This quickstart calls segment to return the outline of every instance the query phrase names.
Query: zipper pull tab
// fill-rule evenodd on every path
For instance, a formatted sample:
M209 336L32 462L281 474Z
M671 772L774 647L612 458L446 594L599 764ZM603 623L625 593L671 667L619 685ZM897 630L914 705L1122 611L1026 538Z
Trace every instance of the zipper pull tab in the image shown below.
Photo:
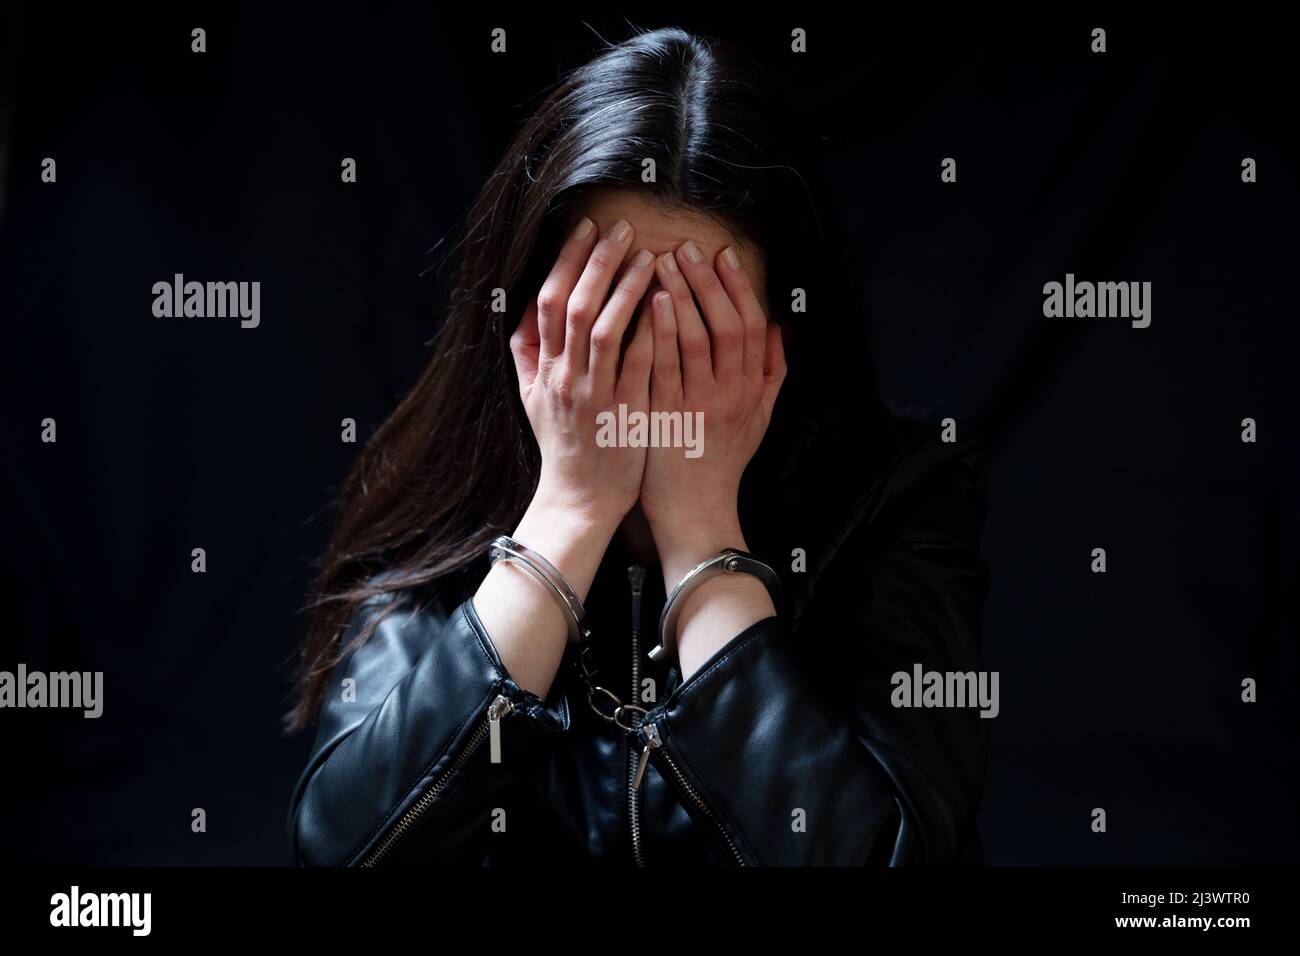
M500 722L502 718L513 710L513 704L505 695L498 694L489 706L488 713L490 744L490 762L496 764L501 763L501 737Z
M639 636L641 627L641 601L646 575L646 569L639 565L633 565L628 568L628 577L631 595L631 624L633 637ZM634 657L636 652L634 647Z
M640 756L636 773L633 782L633 789L639 789L649 758L651 749L661 745L661 740L657 726L653 723L648 723L644 730L646 744Z

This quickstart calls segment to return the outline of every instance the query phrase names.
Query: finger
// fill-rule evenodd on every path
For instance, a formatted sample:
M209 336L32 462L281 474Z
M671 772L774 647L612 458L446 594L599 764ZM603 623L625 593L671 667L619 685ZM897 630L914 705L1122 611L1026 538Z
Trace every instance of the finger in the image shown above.
M598 238L594 224L590 218L584 216L562 245L556 261L541 288L538 298L540 349L540 361L548 361L561 355L564 349L566 315L569 299Z
M740 377L743 362L744 327L739 314L730 299L711 263L707 261L695 243L689 240L677 249L677 260L703 312L711 342L712 366L715 380Z
M787 374L787 369L780 323L772 322L766 328L765 368L764 377L764 392L763 403L770 417L782 384Z
M527 394L535 379L538 367L540 344L537 298L529 302L521 322L510 338L510 348L514 360L521 393L521 397Z
M600 395L611 394L615 386L619 356L627 327L653 277L653 255L649 250L641 249L633 260L627 272L619 282L592 328L590 335L589 373Z
M683 396L682 368L679 347L680 328L676 317L673 297L666 289L655 293L650 304L653 311L653 369L650 386L650 403L652 408L658 410L671 410L679 407Z
M678 359L683 390L695 393L706 389L713 384L713 371L711 361L711 347L708 332L697 310L690 288L677 263L674 253L670 251L659 257L656 264L656 274L660 283L670 295L673 314L677 331ZM656 335L656 353L659 339Z
M655 356L653 310L650 302L646 302L639 312L631 341L623 357L616 389L618 400L636 408L643 409L647 406L651 375Z
M739 314L743 328L743 359L741 367L745 379L756 386L764 382L767 318L758 299L756 292L733 247L729 246L720 253L717 262L717 271L729 298Z
M590 332L603 307L613 280L632 240L632 226L621 218L610 233L597 242L568 301L567 316L565 327L565 349L569 365L576 373L586 373L588 360Z

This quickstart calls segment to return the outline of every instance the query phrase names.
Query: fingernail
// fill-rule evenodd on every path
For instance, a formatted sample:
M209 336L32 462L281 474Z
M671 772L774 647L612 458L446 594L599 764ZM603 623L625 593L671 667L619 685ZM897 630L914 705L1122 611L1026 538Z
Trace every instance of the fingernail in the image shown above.
M648 266L653 259L653 254L648 250L642 249L634 259L633 264L634 268L638 269L642 269Z
M684 253L690 263L697 263L701 261L703 257L700 251L693 241L689 240L683 246Z
M663 264L667 272L677 272L678 268L673 254L670 252L664 254L660 260Z
M740 261L733 247L729 246L724 250L723 257L728 266L733 269L738 269L740 266Z
M611 236L615 241L623 241L629 234L631 230L630 224L624 219L620 219L617 223L612 231Z
M671 299L671 294L665 290L656 293L653 299L655 306L662 311L666 311L670 305Z
M584 216L575 229L572 235L574 239L584 239L589 235L591 230L594 225L593 221L588 217Z

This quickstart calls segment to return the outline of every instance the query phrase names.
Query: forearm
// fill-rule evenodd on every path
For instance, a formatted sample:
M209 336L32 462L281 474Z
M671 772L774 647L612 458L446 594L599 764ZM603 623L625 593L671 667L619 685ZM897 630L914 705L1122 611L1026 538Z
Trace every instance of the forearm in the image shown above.
M776 614L775 607L762 581L749 574L718 575L694 588L684 599L678 623L677 647L681 677L684 682L735 636L759 621ZM661 534L657 542L664 572L666 590L670 591L696 565L728 547L749 550L737 520L728 520L706 525L697 525L679 534Z
M519 685L545 699L561 662L567 641L569 617L552 592L526 569L502 560L492 568L473 597L474 606L507 671ZM618 523L593 517L539 493L511 535L554 565L583 602Z

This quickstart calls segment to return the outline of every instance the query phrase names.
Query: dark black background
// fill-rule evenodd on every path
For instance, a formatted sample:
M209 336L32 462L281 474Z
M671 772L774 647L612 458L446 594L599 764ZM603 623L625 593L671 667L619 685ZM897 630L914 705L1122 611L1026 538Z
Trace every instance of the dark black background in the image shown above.
M4 711L4 845L21 859L65 864L287 864L284 813L310 740L279 735L309 573L330 529L329 499L360 447L340 442L340 419L356 418L364 442L426 363L446 278L431 270L511 133L550 82L628 28L613 5L578 13L470 5L463 11L328 2L276 13L260 4L214 4L153 12L32 4L0 25L7 92L0 258L4 646L0 669L103 670L106 711L97 722L60 712ZM794 89L825 134L827 157L869 295L865 317L884 394L898 410L985 434L991 502L984 547L994 581L985 618L986 665L1002 678L981 828L991 864L1294 863L1297 859L1297 562L1295 353L1297 225L1293 39L1258 14L1169 12L1147 22L1113 12L954 16L928 6L886 18L802 5L710 15L655 3L623 11L642 28L673 24L742 40ZM1091 281L1152 281L1153 325L1042 317L1042 284L1070 273ZM262 282L262 323L153 317L151 285L173 276ZM788 53L791 26L809 29L810 54ZM509 54L489 53L491 27L508 29ZM1089 53L1092 27L1108 29L1109 53ZM940 183L939 161L958 158L958 184ZM358 159L359 183L339 182L343 156ZM1109 573L1090 573L1091 548L1107 548ZM1241 678L1259 680L1259 703L1240 702ZM58 160L58 184L40 183L42 157ZM190 833L191 808L207 809L208 833ZM1244 156L1259 161L1259 183L1240 182ZM207 29L208 53L190 53L192 27ZM1240 420L1258 420L1259 443L1242 444ZM39 441L44 417L58 420L58 444ZM190 573L193 547L207 549L208 573ZM1091 833L1090 811L1107 808L1108 833Z

